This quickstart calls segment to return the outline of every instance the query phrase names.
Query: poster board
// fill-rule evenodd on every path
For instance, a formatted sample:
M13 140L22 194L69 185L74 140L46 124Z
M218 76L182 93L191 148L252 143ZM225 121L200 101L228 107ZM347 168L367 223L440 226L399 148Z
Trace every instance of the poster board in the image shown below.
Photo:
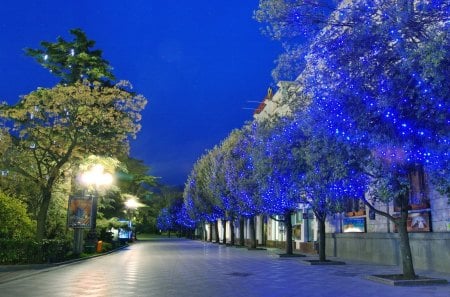
M346 233L362 233L366 232L366 218L364 217L357 217L359 218L353 217L343 218L343 232Z
M92 197L69 197L68 208L67 220L67 224L69 228L91 228L92 222L93 205L93 201Z

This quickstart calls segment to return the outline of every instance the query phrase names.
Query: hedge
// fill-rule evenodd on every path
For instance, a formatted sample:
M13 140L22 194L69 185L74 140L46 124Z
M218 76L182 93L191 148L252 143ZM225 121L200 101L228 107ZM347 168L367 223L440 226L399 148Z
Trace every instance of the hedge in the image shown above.
M0 264L30 264L51 263L60 262L66 260L72 248L71 242L66 240L43 240L39 242L31 239L0 239Z

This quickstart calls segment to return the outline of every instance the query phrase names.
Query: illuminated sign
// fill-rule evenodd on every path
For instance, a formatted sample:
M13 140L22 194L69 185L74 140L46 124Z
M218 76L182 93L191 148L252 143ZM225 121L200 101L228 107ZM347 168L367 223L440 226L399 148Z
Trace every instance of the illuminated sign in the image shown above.
M90 197L70 197L68 205L68 227L73 228L90 228L91 226L93 199Z
M343 232L346 233L350 233L354 232L358 233L362 233L366 232L366 221L365 217L360 217L358 218L352 217L348 218L344 218L343 221Z

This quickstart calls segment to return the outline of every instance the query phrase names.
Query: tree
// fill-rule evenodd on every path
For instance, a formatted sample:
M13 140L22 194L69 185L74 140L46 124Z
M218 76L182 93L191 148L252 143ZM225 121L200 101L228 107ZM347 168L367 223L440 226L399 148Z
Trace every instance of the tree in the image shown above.
M364 148L369 153L360 156L353 154L360 164L364 164L365 173L369 175L373 184L371 199L365 199L366 206L393 221L399 233L404 277L410 279L415 278L414 270L406 224L410 201L411 177L424 169L448 183L449 153L448 139L450 139L448 106L449 86L446 80L450 75L449 62L449 37L447 27L449 2L445 1L360 1L346 3L347 12L339 17L353 26L344 28L330 27L320 33L311 46L311 50L307 58L307 66L300 78L312 101L311 111L317 125L344 145L350 153L356 148ZM375 207L375 200L396 201L400 208L400 217L395 217Z
M355 158L357 153L364 154L364 150L358 152L354 150L350 153L346 146L337 140L332 136L319 130L320 123L315 122L315 118L311 117L307 112L297 113L300 128L301 128L305 142L298 153L302 154L307 167L302 181L303 191L302 198L303 202L309 204L318 222L319 236L319 261L326 261L325 223L328 216L332 214L344 211L344 205L350 200L359 200L363 198L364 194L368 187L367 177L361 169L361 163L362 159Z
M2 223L0 226L0 238L12 239L16 239L31 238L35 227L35 222L32 221L28 215L25 204L16 199L9 196L0 191L0 220Z
M337 3L340 1L322 0L317 0L313 1L305 0L260 0L258 8L254 13L254 17L259 23L266 25L261 28L262 33L267 36L282 43L284 52L280 55L276 61L276 66L272 73L273 78L277 81L286 80L295 80L303 69L305 64L304 57L308 50L309 43L325 26L348 26L349 24L342 22L337 19L331 19L330 16L334 11L339 10Z
M88 84L78 82L67 86L59 85L50 89L39 89L23 97L16 105L10 106L5 103L0 106L1 134L4 141L1 146L2 160L3 167L24 177L33 183L39 188L41 201L37 218L37 238L45 238L45 226L48 208L50 204L54 187L62 178L70 173L70 164L74 164L85 156L90 154L116 156L127 154L129 147L129 138L134 137L139 130L140 111L145 107L146 99L142 96L133 94L125 89L129 84L121 83L116 86L106 87L96 83Z
M140 203L139 207L133 211L135 218L134 223L136 228L136 232L143 232L150 233L156 231L156 224L155 220L162 206L157 205L156 198L157 195L153 192L157 184L157 178L148 174L150 169L140 160L125 156L120 158L120 161L124 168L124 169L116 173L116 181L117 185L120 190L119 197L115 200L115 204L111 205L108 212L108 217L118 216L123 215L124 211L128 211L125 206L125 201L128 199L124 197L130 195L135 197L134 199L141 202Z
M229 137L233 139L231 149L224 160L224 165L226 173L226 182L230 197L236 197L236 203L235 208L237 213L244 218L249 219L250 235L250 248L256 248L257 246L255 223L255 216L262 212L262 202L259 189L259 182L255 173L255 161L251 153L255 140L254 136L251 131L251 126L247 125L239 130L232 131ZM242 231L239 238L243 239L243 233ZM239 230L243 230L243 225L242 223Z
M293 255L292 236L293 231L291 217L302 201L302 181L306 168L306 162L303 154L299 153L305 141L297 122L290 118L282 118L270 125L265 122L258 122L253 124L253 129L256 141L253 146L252 155L255 162L255 170L263 203L263 207L264 213L271 216L272 219L282 222L286 228L286 255ZM280 215L283 219L274 218L274 215Z
M170 212L168 208L163 208L158 216L156 221L157 223L157 228L162 232L168 232L168 236L170 237L171 231L175 230L175 219L171 213Z
M201 221L205 221L210 223L214 222L215 234L216 234L215 241L219 243L217 219L224 217L224 211L220 206L221 204L220 199L213 190L212 185L212 178L217 167L214 163L215 161L211 150L202 155L194 165L185 188L184 193L185 202L187 203L186 207L190 212L192 218Z
M56 42L52 43L47 41L42 41L41 45L43 49L35 49L29 48L25 49L26 54L32 57L41 65L48 70L54 75L61 78L61 84L72 84L86 80L92 83L94 81L109 85L113 85L114 76L111 72L112 68L106 60L102 58L102 51L97 49L95 50L91 49L95 46L95 41L88 39L84 31L80 29L72 29L69 31L74 37L74 41L65 41L62 37L58 37Z

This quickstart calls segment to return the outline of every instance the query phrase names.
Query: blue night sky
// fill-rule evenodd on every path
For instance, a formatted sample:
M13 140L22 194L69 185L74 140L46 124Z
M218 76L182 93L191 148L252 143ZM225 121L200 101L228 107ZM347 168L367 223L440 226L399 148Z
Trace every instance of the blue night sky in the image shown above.
M281 46L260 34L258 23L251 17L258 4L258 0L248 1L237 0L223 1L200 0L194 1L169 0L159 1L143 0L121 1L52 1L9 1L3 4L0 13L0 35L2 39L0 50L0 101L6 101L11 104L16 103L21 95L27 94L39 87L52 87L58 80L24 53L24 47L38 48L41 40L55 42L58 35L70 41L69 28L82 28L89 38L96 41L96 48L103 50L104 57L114 68L115 78L129 80L137 92L142 94L149 100L143 115L142 128L137 139L132 142L131 156L144 161L151 169L150 174L161 177L161 182L174 185L183 184L194 163L204 151L219 143L232 129L241 127L245 121L252 119L252 111L243 108L255 108L257 103L247 101L261 101L273 83L270 73L276 58L281 51Z

